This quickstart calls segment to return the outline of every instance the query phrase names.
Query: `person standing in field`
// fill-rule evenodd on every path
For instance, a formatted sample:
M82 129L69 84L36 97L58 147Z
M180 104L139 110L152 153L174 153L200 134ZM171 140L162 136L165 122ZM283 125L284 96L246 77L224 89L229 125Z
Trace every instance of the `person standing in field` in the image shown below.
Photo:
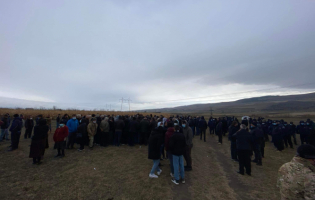
M48 136L49 127L48 127L46 123L47 123L45 119L41 119L38 123L38 127L37 125L34 129L34 135L32 138L32 140L30 148L30 153L29 157L32 158L33 158L33 164L41 164L41 157L44 156L46 144L46 139Z
M315 198L315 147L308 145L301 145L297 150L297 156L293 157L292 161L285 164L279 169L277 185L280 189L281 199L286 200L298 200L302 199L311 200Z
M162 171L159 167L160 159L160 150L163 138L162 137L161 133L158 129L154 129L150 134L148 152L148 158L153 160L153 166L149 175L150 178L158 178L158 175L160 175ZM157 174L156 176L155 173L156 171L157 173Z
M165 148L166 153L167 151L167 156L170 162L170 168L171 174L170 172L171 177L174 177L174 173L173 160L173 156L169 147L169 141L172 136L173 135L175 131L174 127L173 122L169 121L171 122L165 122L167 123L167 127L168 127L167 131L165 135L165 144L164 142Z
M53 139L55 142L54 149L56 149L58 150L58 154L54 157L65 157L66 139L69 133L68 128L65 124L65 122L64 121L60 121L60 125L59 126L55 131L53 138Z
M234 161L238 161L237 154L237 150L236 139L233 137L232 137L239 129L239 125L237 121L233 121L230 127L229 128L229 133L228 137L231 142L231 159Z
M0 120L4 123L1 125L1 129L0 142L4 140L4 139L9 140L8 136L10 135L6 132L8 132L8 127L9 129L10 122L8 118L8 116L6 113L3 118Z
M86 143L86 138L88 138L87 131L88 120L84 118L84 119L81 120L81 124L78 127L76 136L77 136L78 143L80 144L80 149L79 147L78 151L82 151L84 150L84 146Z
M24 137L25 139L30 138L31 138L32 133L34 125L34 121L31 115L29 116L28 117L25 122L25 133Z
M97 131L97 127L98 127L97 123L96 118L93 117L88 125L87 130L89 138L89 145L90 149L93 149L94 143L94 136L96 135Z
M203 116L202 116L198 124L198 127L200 131L200 140L202 140L202 135L204 135L204 142L206 142L206 134L207 124Z
M180 128L179 125L176 125L174 134L170 137L169 142L169 148L173 156L174 177L170 180L175 184L178 185L180 180L179 175L181 178L182 183L185 183L185 179L184 162L183 156L185 153L186 142L184 134L180 132Z
M221 146L222 142L222 137L223 131L222 122L219 118L218 124L216 126L216 133L218 137L218 144L220 144Z
M59 113L56 119L56 129L59 128L60 123L61 119L61 117Z
M110 129L108 121L108 117L106 117L101 121L100 126L101 133L100 136L100 145L106 147L108 145L108 141L109 129Z
M191 171L192 169L192 165L191 150L193 146L193 142L192 141L193 137L193 133L186 120L182 121L183 133L185 137L186 144L184 157L187 165L185 166L185 170L187 171Z
M232 136L233 137L236 139L237 152L239 160L239 170L237 173L244 175L244 166L247 174L251 176L251 156L252 152L253 140L252 135L246 130L247 128L245 124L241 124L240 127L241 129Z
M72 119L68 120L67 124L66 124L69 130L68 140L67 147L69 149L73 149L73 148L75 141L77 129L79 124L75 114L73 114L72 117Z
M118 146L119 148L120 144L120 143L122 132L124 128L125 124L121 116L119 116L117 120L116 122L115 120L115 137L114 142L115 140L115 146Z
M14 117L12 124L10 128L11 136L11 148L7 151L12 151L17 149L19 144L21 132L22 126L22 121L18 114L15 114Z

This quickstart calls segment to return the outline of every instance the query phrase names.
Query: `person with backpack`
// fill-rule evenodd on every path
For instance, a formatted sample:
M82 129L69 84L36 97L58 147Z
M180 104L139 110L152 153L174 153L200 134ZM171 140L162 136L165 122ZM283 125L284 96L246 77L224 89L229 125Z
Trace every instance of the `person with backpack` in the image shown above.
M12 124L9 130L11 133L11 148L7 151L13 151L17 149L18 147L21 133L22 125L22 121L18 114L15 114L14 117Z

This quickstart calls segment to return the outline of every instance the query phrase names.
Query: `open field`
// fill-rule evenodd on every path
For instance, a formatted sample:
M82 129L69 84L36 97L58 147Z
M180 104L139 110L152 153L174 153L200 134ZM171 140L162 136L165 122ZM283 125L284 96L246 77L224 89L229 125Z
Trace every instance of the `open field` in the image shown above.
M279 191L276 186L277 172L281 165L291 160L296 151L288 148L281 153L276 152L271 143L266 143L265 154L262 167L252 165L252 177L246 176L241 176L236 173L239 164L230 160L228 137L223 137L223 145L218 145L216 137L210 136L208 131L207 142L203 142L196 136L193 141L194 145L192 152L193 166L193 171L185 173L186 177L186 184L175 185L170 181L168 160L162 161L162 175L157 179L149 179L148 175L152 165L152 161L147 159L147 146L141 146L130 147L125 145L120 147L96 147L92 150L87 149L81 153L75 150L66 150L66 158L53 158L57 151L53 149L52 133L49 137L50 148L46 150L42 166L32 165L32 159L28 158L30 141L21 137L20 148L13 152L6 152L9 142L0 142L0 180L1 184L0 191L0 199L118 199L229 199L233 200L260 199L269 199L276 200L280 199Z

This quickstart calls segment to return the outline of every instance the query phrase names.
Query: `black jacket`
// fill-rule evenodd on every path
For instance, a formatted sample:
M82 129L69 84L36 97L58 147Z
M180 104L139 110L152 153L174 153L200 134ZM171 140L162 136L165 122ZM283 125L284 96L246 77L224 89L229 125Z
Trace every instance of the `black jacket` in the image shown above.
M239 127L234 126L230 126L229 128L229 132L228 139L234 142L236 141L236 139L232 137L239 129Z
M160 154L161 145L163 141L163 139L161 133L157 130L153 130L151 133L149 140L148 154L148 158L151 159L156 160L160 159Z
M185 152L186 142L184 134L179 132L174 132L174 134L170 137L169 144L169 149L171 153L172 154L178 156L184 155Z
M232 137L236 139L236 145L238 150L252 150L253 141L252 136L249 132L243 129L235 133Z
M135 120L131 120L133 121L130 121L129 126L129 131L132 132L138 132L139 126L139 122Z
M41 140L47 138L48 136L49 127L46 125L38 125L40 126L35 126L34 131L34 137L33 135L32 140Z
M115 131L122 131L124 128L125 124L123 120L120 119L116 121L115 124Z

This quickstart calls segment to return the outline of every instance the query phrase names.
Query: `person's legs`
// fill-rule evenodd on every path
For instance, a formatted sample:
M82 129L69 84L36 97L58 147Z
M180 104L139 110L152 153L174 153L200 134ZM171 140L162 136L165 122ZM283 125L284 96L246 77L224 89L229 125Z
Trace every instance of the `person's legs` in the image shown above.
M153 166L151 170L150 174L155 174L156 170L158 173L160 170L159 166L160 160L159 159L157 160L153 160Z
M94 143L94 136L89 136L89 147L92 148Z
M168 156L170 163L170 170L173 175L174 175L174 171L173 160L173 155L169 152L171 151L167 151Z
M173 162L174 172L174 176L175 180L179 181L179 156L173 155Z
M244 152L242 150L238 150L239 165L239 173L244 174Z
M264 157L264 148L265 147L261 146L261 153L263 159Z
M19 144L21 133L21 132L17 132L16 139L16 147L17 149Z
M292 135L294 140L294 144L297 145L296 134L295 132L293 135Z
M1 141L2 141L5 135L5 129L1 129L0 140Z
M116 145L119 146L120 146L120 142L122 133L121 131L116 131L117 136L117 140L116 143L117 141Z
M223 144L222 143L222 134L218 134L219 139L219 143Z
M246 151L245 154L245 159L244 157L245 164L244 165L246 169L246 173L250 175L251 175L251 160L250 156L251 152L250 151Z
M17 137L17 133L15 132L11 132L11 147L12 149L16 149L16 145L17 141L16 143Z
M195 133L194 127L189 127L192 129L193 135L194 137Z
M184 179L185 181L185 177L184 164L184 160L183 156L179 156L179 165L180 175L183 181Z
M286 136L288 135L284 136L284 143L287 149L288 147L288 136Z
M293 145L292 140L290 134L288 137L288 141L290 148L293 148Z
M204 137L204 142L206 142L206 129L201 130L203 131Z
M36 164L37 162L37 158L35 157L33 157L33 164Z
M9 140L9 129L5 129L5 139L8 140Z

